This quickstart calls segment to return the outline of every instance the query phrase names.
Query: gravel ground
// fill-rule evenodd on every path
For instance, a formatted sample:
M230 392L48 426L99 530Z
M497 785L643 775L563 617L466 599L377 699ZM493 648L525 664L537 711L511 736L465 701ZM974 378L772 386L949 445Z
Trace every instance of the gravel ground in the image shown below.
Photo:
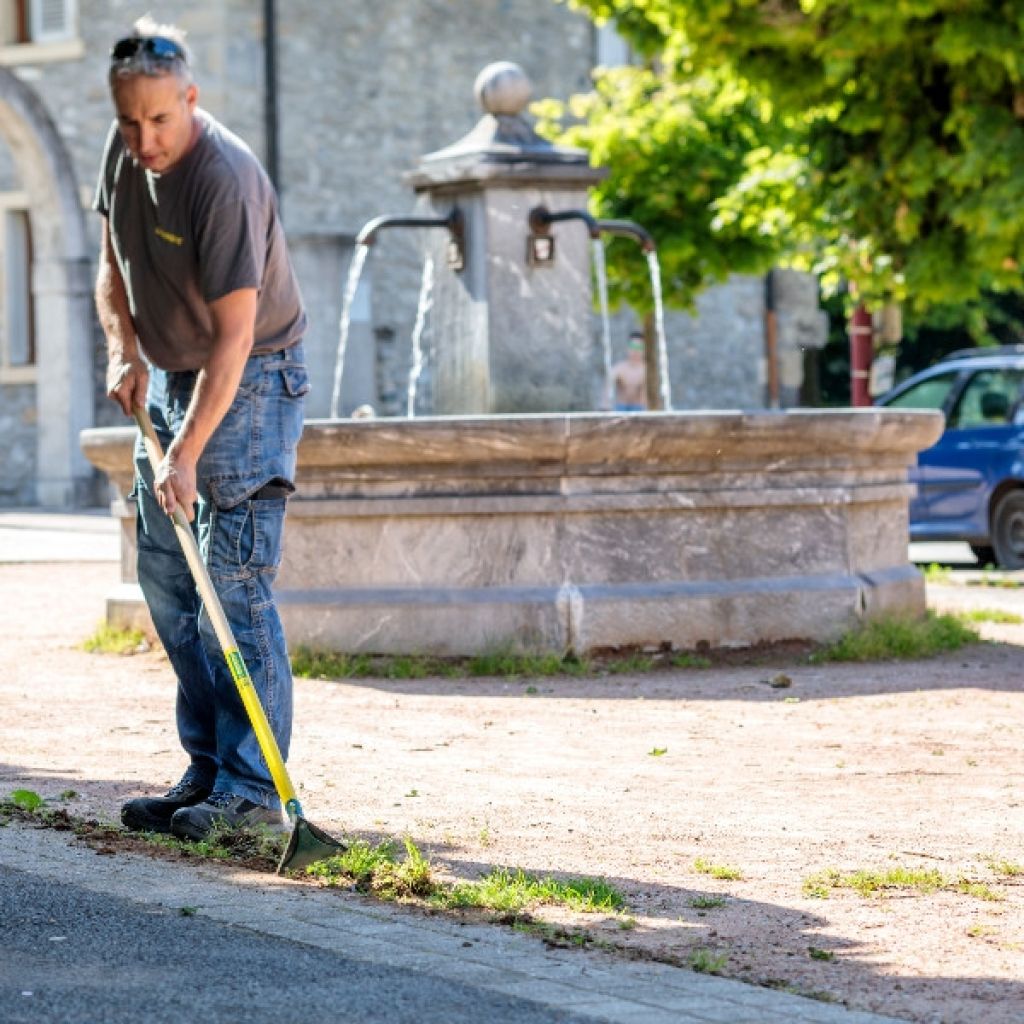
M410 835L444 876L472 878L498 864L556 876L603 876L624 894L629 915L604 918L545 909L539 914L554 922L584 926L594 939L636 954L688 965L694 954L717 959L722 974L918 1021L1010 1024L1024 1019L1024 873L1024 768L1024 624L980 624L986 642L932 661L815 667L799 656L757 664L567 679L298 681L291 767L310 818L330 830L368 838ZM87 654L78 647L102 617L104 595L118 579L114 564L0 565L7 628L2 639L0 794L25 786L53 798L74 789L68 810L114 820L123 799L174 782L184 767L173 728L174 683L166 661L158 651L123 657ZM968 571L928 590L935 608L1005 609L1024 615L1024 591ZM937 891L895 889L866 896L845 886L810 895L807 885L823 872L890 871L937 871Z

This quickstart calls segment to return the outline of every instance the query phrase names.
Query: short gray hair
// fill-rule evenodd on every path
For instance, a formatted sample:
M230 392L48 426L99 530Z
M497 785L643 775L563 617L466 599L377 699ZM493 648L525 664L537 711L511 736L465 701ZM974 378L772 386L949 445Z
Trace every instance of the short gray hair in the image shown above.
M173 74L186 88L194 82L191 67L191 54L185 40L186 32L173 24L160 24L147 14L136 21L128 38L143 40L159 37L170 40L180 47L184 58L170 60L158 57L140 47L133 56L120 60L112 60L108 81L112 87L118 79L137 76L160 77Z

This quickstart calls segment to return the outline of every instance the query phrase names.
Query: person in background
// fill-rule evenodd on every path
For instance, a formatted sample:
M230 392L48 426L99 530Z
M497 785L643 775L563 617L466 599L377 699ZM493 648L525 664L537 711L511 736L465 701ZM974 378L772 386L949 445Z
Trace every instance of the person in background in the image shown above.
M620 412L635 412L647 410L647 389L644 334L639 331L632 331L629 337L626 358L614 364L611 371L611 379L614 399L613 406L614 410Z

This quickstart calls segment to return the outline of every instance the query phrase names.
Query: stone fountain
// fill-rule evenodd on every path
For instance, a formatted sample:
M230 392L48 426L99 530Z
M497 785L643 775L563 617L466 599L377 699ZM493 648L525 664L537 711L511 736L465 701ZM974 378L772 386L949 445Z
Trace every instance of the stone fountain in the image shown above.
M924 608L923 580L907 558L908 467L942 432L940 415L916 411L859 410L613 414L593 412L597 364L590 326L591 302L588 233L570 220L552 225L553 252L531 241L530 210L585 210L587 188L598 175L581 152L552 146L535 135L521 115L529 91L521 71L504 63L484 70L476 83L486 114L461 142L424 158L410 179L424 213L443 221L458 207L461 238L457 255L443 231L428 234L437 271L434 302L438 357L433 373L436 415L417 419L309 420L299 449L298 494L290 503L283 567L276 587L290 642L334 651L460 655L505 649L585 652L626 647L693 649L797 638L825 640L880 612L919 614ZM123 524L122 585L109 599L108 618L115 624L146 620L135 578L133 509L122 497L113 505ZM102 429L82 432L83 450L125 496L130 488L132 430Z

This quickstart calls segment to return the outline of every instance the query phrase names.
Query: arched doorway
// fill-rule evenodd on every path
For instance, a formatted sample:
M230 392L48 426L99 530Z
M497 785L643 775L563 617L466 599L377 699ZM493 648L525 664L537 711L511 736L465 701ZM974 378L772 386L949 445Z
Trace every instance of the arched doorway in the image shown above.
M79 431L93 424L94 408L92 365L93 331L91 263L84 217L71 158L45 106L34 91L6 68L0 68L0 134L9 147L29 205L32 230L31 290L35 312L37 377L36 382L36 503L60 508L82 504L88 498L92 472L79 447Z

